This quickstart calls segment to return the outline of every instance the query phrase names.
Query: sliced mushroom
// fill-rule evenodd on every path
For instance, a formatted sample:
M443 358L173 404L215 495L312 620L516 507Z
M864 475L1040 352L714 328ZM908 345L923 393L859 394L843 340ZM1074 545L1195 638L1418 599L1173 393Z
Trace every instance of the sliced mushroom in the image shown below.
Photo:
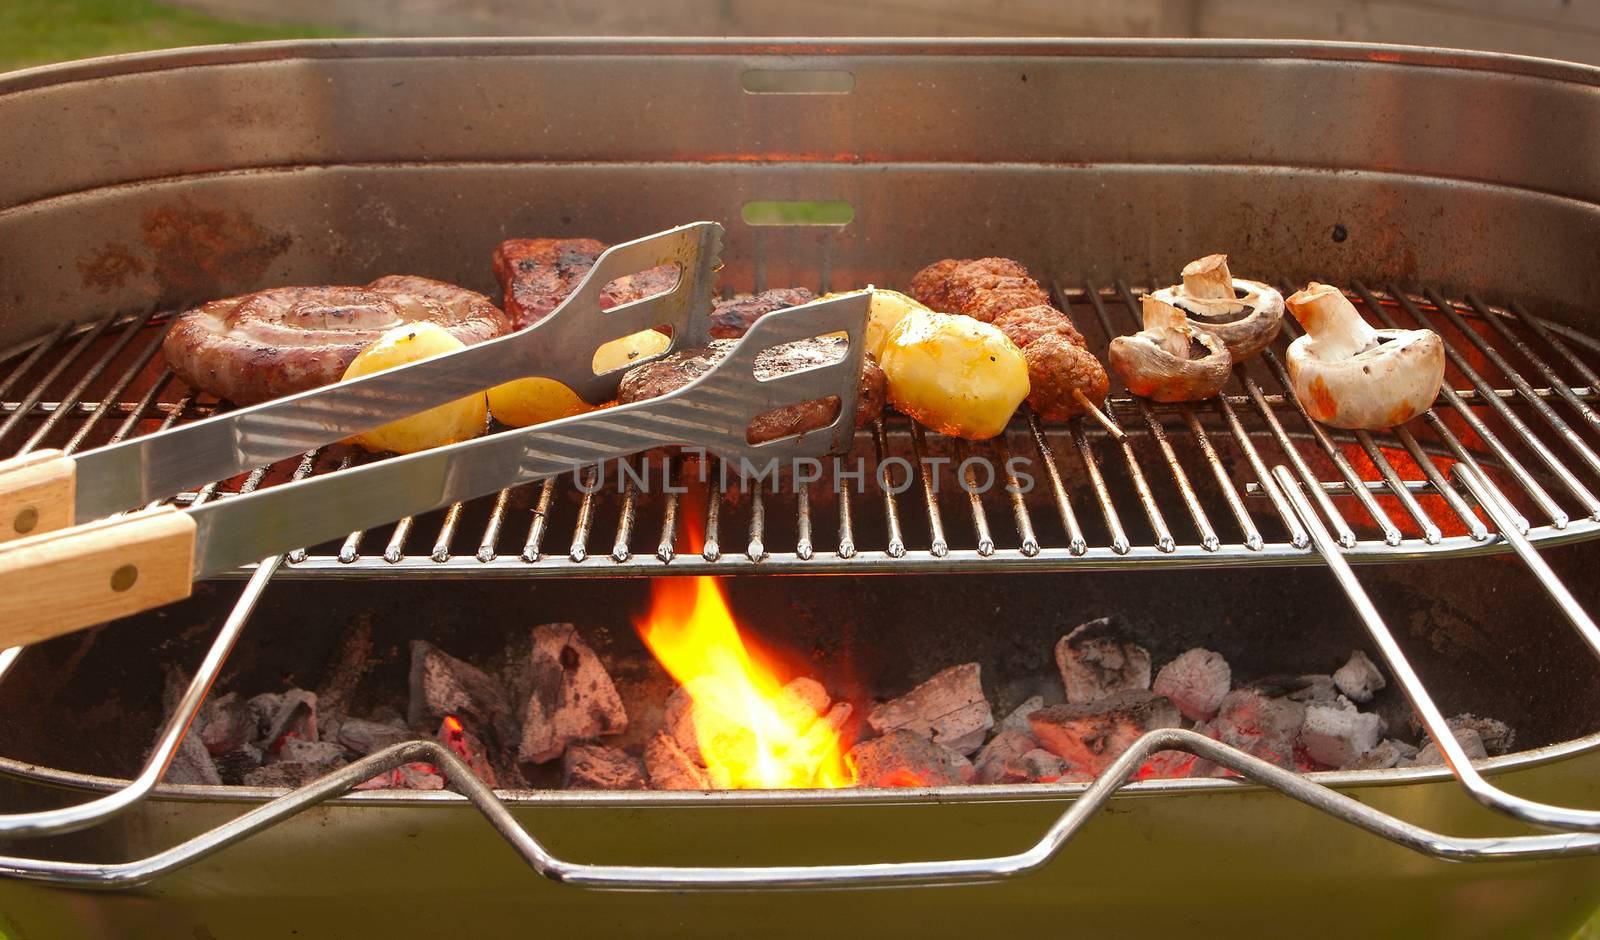
M1182 310L1151 295L1141 297L1144 329L1137 334L1113 338L1109 348L1109 361L1132 393L1161 402L1195 401L1215 396L1228 381L1233 360L1226 346L1215 337L1195 328Z
M1254 355L1273 341L1281 328L1284 307L1282 294L1264 283L1232 277L1225 254L1213 254L1189 263L1182 271L1183 283L1156 291L1154 297L1185 311L1195 329L1213 336L1226 346L1234 362L1240 362Z
M1445 360L1442 339L1431 330L1374 329L1363 320L1354 306L1337 287L1315 282L1288 298L1288 308L1307 332L1288 347L1287 366L1296 393L1310 417L1339 428L1377 430L1401 424L1426 411L1435 400L1444 377Z

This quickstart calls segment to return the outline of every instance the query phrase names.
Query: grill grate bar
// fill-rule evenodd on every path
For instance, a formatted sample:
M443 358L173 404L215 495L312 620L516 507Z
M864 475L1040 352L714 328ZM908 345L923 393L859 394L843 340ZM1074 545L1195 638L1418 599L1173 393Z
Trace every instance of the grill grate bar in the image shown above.
M17 453L24 454L30 452L53 431L58 424L70 414L85 392L104 372L115 358L131 343L154 313L131 319L115 342L92 364L61 400L58 406L40 425L21 447ZM90 333L90 337L98 337L99 333ZM92 344L92 339L85 339Z
M1133 396L1132 401L1148 427L1161 452L1200 535L1200 544L1204 550L1214 552L1220 550L1221 543L1167 437L1164 425L1155 417L1147 401ZM1125 283L1117 280L1115 287L1129 316L1137 329L1142 327L1137 302ZM1107 338L1118 334L1111 324L1104 304L1095 296L1093 308Z
M1569 447L1595 474L1600 475L1600 456L1587 446L1579 434L1546 401L1535 394L1532 387L1514 366L1463 321L1451 305L1430 289L1425 294L1462 335L1502 372L1523 397ZM1593 414L1582 402L1574 401L1587 418ZM1596 510L1600 512L1600 503L1595 503Z
M1068 551L1073 555L1082 555L1087 549L1087 542L1080 526L1064 484L1056 458L1046 438L1037 415L1025 405L1026 419L1035 451L1046 471L1050 484L1052 499L1068 536Z
M23 360L0 384L0 397L4 396L10 389L56 346L74 325L71 321L62 324L30 347L26 347L29 351ZM35 401L42 396L43 382L36 390L39 394L34 396Z
M1541 389L1529 386L1536 397L1547 397L1552 390L1566 401L1592 426L1600 428L1600 414L1590 407L1581 395L1560 377L1554 368L1525 341L1507 328L1501 316L1497 315L1472 294L1468 294L1465 299L1482 321L1487 322L1504 341L1512 345L1551 385L1540 395ZM1519 322L1526 325L1559 353L1565 353L1569 361L1590 379L1590 391L1597 379L1581 361L1571 356L1559 342L1539 325L1516 310L1515 315Z
M528 536L520 556L521 560L527 563L532 563L540 560L542 542L548 527L550 508L557 479L551 476L542 483L536 505L532 512L532 519Z
M679 505L679 486L674 478L682 475L675 473L680 462L676 459L669 459L664 466L665 503L656 556L664 564L670 562L676 555L675 545ZM804 507L801 511L805 531L809 534L809 514ZM805 552L809 553L809 545L804 545Z
M52 383L80 358L118 318L111 316L100 320L91 329L80 335L77 342L64 357L56 361L43 378L39 380L19 405L19 409L7 416L4 422L0 422L0 441L8 436L41 398ZM18 452L25 453L30 448L26 447Z
M497 555L496 546L508 504L511 491L508 487L499 491L496 496L489 518L486 523L475 557L481 562L491 562Z
M1120 445L1129 473L1141 503L1154 531L1156 549L1169 554L1177 549L1176 543L1138 462L1131 438L1125 438ZM1102 323L1109 322L1103 312L1102 293L1091 283L1086 285L1087 293ZM1103 409L1114 424L1121 428L1120 423L1116 421L1113 402L1108 401L1103 404ZM1058 283L1055 287L1058 301L1066 309L1067 298ZM1088 459L1092 459L1092 452L1085 447L1083 451ZM1074 418L1075 422L1081 423L1082 418ZM1144 407L1142 401L1137 401L1139 407Z
M113 410L121 406L118 399L146 368L162 345L167 331L163 328L155 333L151 340L106 392L100 401L94 404L88 416L79 426L77 430L63 447L63 451L69 454L75 452L95 427ZM80 409L86 408L87 403L79 402ZM143 413L143 409L137 409L135 413Z
M886 439L884 424L881 418L873 421L872 432L876 462L875 471L876 479L880 480L884 504L885 520L888 534L886 552L890 557L899 558L905 555L906 548L900 518L897 498L893 486L887 477L887 470L883 467L889 450Z
M913 457L921 484L930 535L929 553L937 557L944 557L948 552L948 542L944 530L942 516L936 494L937 480L934 471L925 460L925 454L928 450L926 439L921 427L913 422L910 428L910 439Z
M717 561L721 556L719 531L722 497L722 492L720 486L709 486L704 541L701 555L704 560L710 562ZM720 462L709 461L704 465L709 470L714 466L720 469Z
M977 551L980 556L987 557L995 552L995 544L981 496L976 477L976 473L970 461L972 454L971 445L963 440L957 440L957 454L961 459L958 472L964 483L963 489L967 496L973 523L974 533L977 540Z
M1537 436L1527 424L1511 410L1507 402L1494 394L1492 387L1446 336L1444 346L1446 356L1480 393L1487 404L1518 436L1519 440L1535 453L1546 466L1585 507L1590 516L1600 520L1600 503ZM1390 288L1391 293L1399 298L1401 306L1416 323L1427 327L1428 321L1413 301Z

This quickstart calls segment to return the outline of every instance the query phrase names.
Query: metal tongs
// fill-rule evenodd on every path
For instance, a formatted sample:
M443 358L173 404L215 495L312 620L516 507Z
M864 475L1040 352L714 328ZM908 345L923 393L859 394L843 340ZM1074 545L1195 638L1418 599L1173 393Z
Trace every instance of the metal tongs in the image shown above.
M0 546L0 648L31 643L190 596L192 583L281 552L664 444L699 447L740 466L818 456L846 446L852 434L869 296L863 292L778 311L757 321L726 358L697 380L667 395L284 484L186 509L164 506L70 526L287 458L510 380L535 375L557 379L593 404L613 399L625 368L596 376L590 365L594 350L606 342L662 324L672 327L672 351L706 344L722 226L704 221L608 249L561 307L533 327L451 353L68 458L41 452L0 467L0 521L31 517L42 531ZM828 334L846 334L849 344L840 360L766 380L755 378L756 356L772 346ZM752 419L780 407L831 397L841 403L832 423L804 433L752 445L747 434ZM680 265L681 277L672 291L602 311L599 292L610 280L668 263Z

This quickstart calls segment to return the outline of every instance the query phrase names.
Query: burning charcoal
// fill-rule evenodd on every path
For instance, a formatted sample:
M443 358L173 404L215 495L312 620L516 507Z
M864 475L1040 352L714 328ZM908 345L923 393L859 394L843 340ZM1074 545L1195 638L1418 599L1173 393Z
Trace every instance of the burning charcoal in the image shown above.
M997 727L1000 731L1009 729L1025 732L1031 736L1032 732L1028 719L1031 714L1044 706L1043 696L1035 695L1026 700L1002 720Z
M1183 715L1193 720L1204 721L1215 716L1222 700L1231 689L1231 669L1221 654L1197 647L1183 653L1163 667L1154 679L1152 690L1171 699Z
M1054 653L1069 705L1087 703L1127 690L1148 690L1151 686L1151 658L1147 651L1124 637L1111 618L1101 618L1081 625L1057 642Z
M675 739L664 732L658 732L647 743L644 752L644 761L648 774L651 787L658 790L711 790L711 782L706 770L691 759Z
M222 781L214 761L197 734L185 733L162 779L166 784L183 785L220 785Z
M263 738L263 747L268 753L277 754L289 739L317 741L318 733L316 709L317 699L315 693L300 689L291 689L279 698L276 712L272 715Z
M306 740L298 738L288 738L280 752L282 763L292 762L304 765L309 769L316 771L312 776L317 776L345 763L343 751L338 745L332 742Z
M857 772L857 785L870 788L935 786L961 784L970 781L974 771L971 763L963 756L905 728L898 728L880 737L859 743L849 751L848 760Z
M1145 761L1136 772L1135 779L1174 779L1195 776L1196 767L1202 762L1198 756L1184 751L1168 750L1157 752Z
M1276 674L1256 680L1245 686L1269 698L1284 698L1303 703L1332 703L1340 696L1331 676L1317 674L1295 675Z
M787 726L803 730L828 710L831 699L821 683L807 677L797 677L785 685L776 704L777 712Z
M1397 766L1403 761L1413 761L1419 751L1415 746L1395 739L1385 739L1360 757L1349 767L1356 770L1385 769Z
M1469 728L1477 732L1487 753L1493 755L1503 754L1510 750L1514 743L1514 731L1505 723L1492 718L1481 718L1469 713L1465 713L1449 719L1447 723L1452 729Z
M840 735L853 713L853 708L848 702L839 702L834 704L820 720L825 725L830 728L835 735Z
M1009 779L1006 770L1008 763L1039 747L1031 733L1013 729L1001 729L982 749L974 760L976 778L979 783L1022 782Z
M1346 664L1334 672L1333 679L1340 691L1354 701L1364 703L1370 701L1375 693L1385 687L1387 683L1380 671L1362 651L1354 650Z
M358 755L367 755L415 737L412 733L405 729L394 725L359 719L348 719L341 723L337 733L338 743Z
M1308 757L1320 764L1336 768L1346 768L1354 764L1365 753L1378 745L1384 731L1384 723L1380 716L1334 705L1312 704L1306 707L1301 739Z
M1181 719L1177 708L1167 697L1140 690L1126 690L1093 702L1051 706L1034 713L1029 719L1035 735L1045 749L1065 759L1075 767L1097 776L1139 737L1152 729L1181 727Z
M454 715L462 722L480 731L492 731L505 742L515 738L511 708L503 687L479 669L444 652L426 641L414 640L411 644L411 660L407 722L411 728L419 730L435 727L448 715Z
M491 765L485 748L481 740L463 727L462 723L453 716L447 715L443 720L437 734L437 740L448 748L465 762L474 775L487 785L493 787L498 786L496 775Z
M535 628L532 635L531 670L532 691L525 709L518 760L527 763L542 763L559 757L570 741L622 733L627 728L627 716L614 684L592 649L580 638L572 624L547 624Z
M647 788L643 766L639 760L618 749L598 745L575 743L568 746L563 757L563 782L565 787L572 789L628 790Z
M1488 757L1486 748L1478 731L1469 727L1461 727L1452 730L1454 736L1470 760L1478 760ZM1443 754L1434 741L1430 740L1417 755L1414 762L1414 766L1431 766L1445 764Z
M1335 701L1339 696L1333 676L1318 674L1309 674L1298 677L1301 684L1286 695L1289 699L1307 704L1316 703L1329 703Z
M244 776L261 765L264 758L262 751L252 744L246 743L236 749L213 756L214 764L223 782L236 785L242 782Z
M345 631L338 648L323 673L325 680L317 689L320 731L324 739L335 740L349 710L351 697L372 664L372 630L370 617L363 615Z
M901 697L877 706L868 714L867 723L881 735L901 729L929 737L933 742L964 755L970 755L981 747L988 731L993 725L992 711L982 689L979 663L966 663L942 671Z
M1074 772L1069 764L1063 759L1045 749L1034 749L1009 762L1007 766L1011 773L1019 773L1026 776L1027 782L1049 782L1065 778L1092 779L1089 775Z
M256 723L255 734L255 742L262 742L266 739L274 718L279 712L283 697L281 693L264 692L252 697L247 704L251 714Z
M376 776L352 788L356 790L395 789L410 790L443 790L445 782L432 765L421 763L409 763Z
M247 703L241 701L235 693L231 692L206 701L197 720L200 739L211 754L217 756L231 752L248 744L256 737L256 721Z
M1293 749L1305 720L1306 705L1283 698L1270 698L1253 689L1240 689L1230 693L1220 705L1218 717L1201 730L1224 743L1288 769L1298 769Z

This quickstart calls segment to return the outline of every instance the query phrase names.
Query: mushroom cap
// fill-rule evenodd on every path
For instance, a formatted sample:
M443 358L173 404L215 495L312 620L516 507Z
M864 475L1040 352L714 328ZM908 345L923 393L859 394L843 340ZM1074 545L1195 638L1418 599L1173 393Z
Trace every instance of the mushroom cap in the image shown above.
M1313 338L1309 333L1296 339L1287 350L1287 366L1295 392L1308 414L1315 420L1338 428L1379 430L1405 423L1431 408L1444 379L1445 359L1442 339L1431 330L1376 330L1379 344L1347 358L1323 359L1314 354Z
M1245 296L1221 300L1193 297L1180 283L1154 292L1153 296L1184 311L1188 315L1190 324L1198 331L1215 337L1225 345L1234 362L1242 362L1270 344L1280 332L1285 308L1282 294L1265 283L1239 278L1232 278L1235 290ZM1245 311L1249 311L1239 319L1224 320Z
M1108 361L1133 394L1161 402L1196 401L1216 396L1228 381L1233 360L1226 346L1214 336L1195 330L1192 337L1211 352L1197 359L1176 355L1164 348L1147 332L1113 338L1109 346Z

